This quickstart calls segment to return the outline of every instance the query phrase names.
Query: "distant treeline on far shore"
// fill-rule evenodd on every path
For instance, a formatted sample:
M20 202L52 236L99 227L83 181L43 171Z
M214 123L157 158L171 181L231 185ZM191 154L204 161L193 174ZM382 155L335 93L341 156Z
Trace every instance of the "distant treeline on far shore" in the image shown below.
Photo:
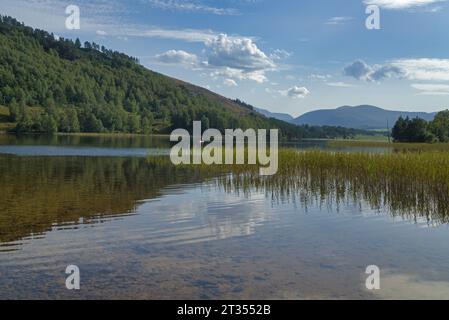
M412 118L414 119L400 117L396 123L392 130L392 136L395 142L425 142L429 143L438 142L446 143L449 142L449 110L439 112L435 117L434 120L429 122L419 118Z

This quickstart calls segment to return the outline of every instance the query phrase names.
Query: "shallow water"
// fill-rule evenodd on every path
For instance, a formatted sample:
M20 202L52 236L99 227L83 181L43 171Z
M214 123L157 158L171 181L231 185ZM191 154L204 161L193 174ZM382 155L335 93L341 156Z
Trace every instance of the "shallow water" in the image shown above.
M129 138L64 138L52 142L45 138L16 138L2 139L0 162L0 298L53 298L238 299L332 299L449 298L449 230L446 224L430 224L424 219L409 219L407 215L392 215L387 208L373 208L362 199L354 200L349 197L342 201L304 201L292 196L274 200L266 189L241 190L224 187L221 177L174 173L150 164L141 154L143 150L164 153L170 145L162 137L135 141ZM81 291L70 291L65 288L65 268L71 264L78 265L81 273ZM381 290L370 291L365 288L366 266L375 264L381 269Z

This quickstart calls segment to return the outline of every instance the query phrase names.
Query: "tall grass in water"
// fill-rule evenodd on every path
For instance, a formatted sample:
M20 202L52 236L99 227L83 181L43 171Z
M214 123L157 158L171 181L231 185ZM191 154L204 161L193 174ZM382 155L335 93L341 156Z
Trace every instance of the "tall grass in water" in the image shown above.
M191 170L202 176L218 176L217 185L227 191L248 194L254 191L262 191L274 201L299 201L306 208L314 203L339 207L343 202L364 200L372 209L385 210L391 214L414 220L424 218L430 223L449 223L449 152L426 152L414 153L408 152L380 154L315 151L300 151L293 149L280 149L279 154L279 171L275 176L259 177L257 166L224 165L216 166L182 166L176 170Z
M326 143L331 147L335 148L356 147L364 147L371 148L369 147L378 148L390 148L395 151L413 151L417 152L422 151L449 151L449 143L392 143L385 141L378 141L356 140L330 140Z
M337 205L349 198L354 201L364 200L374 209L382 209L387 208L392 215L399 214L413 220L423 216L430 222L447 223L449 215L449 152L380 154L313 151L300 152L293 150L282 150L279 155L279 171L277 175L261 179L253 175L250 181L247 175L242 178L236 176L232 179L240 179L239 184L260 187L269 192L274 199L285 199L299 196L299 200L306 206L313 201Z

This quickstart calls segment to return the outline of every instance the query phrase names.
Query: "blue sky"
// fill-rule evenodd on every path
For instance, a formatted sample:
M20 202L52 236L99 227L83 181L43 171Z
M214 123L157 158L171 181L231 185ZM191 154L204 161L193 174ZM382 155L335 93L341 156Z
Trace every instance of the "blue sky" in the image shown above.
M96 42L139 58L142 64L151 69L207 88L231 98L239 98L256 106L275 112L286 112L295 116L320 108L332 108L344 105L372 104L390 109L420 111L436 111L449 107L449 2L444 0L205 0L139 0L129 1L107 0L0 0L0 13L11 15L31 26L45 29L61 36ZM70 3L80 7L81 28L76 30L65 29L65 9ZM381 30L368 30L364 24L368 16L365 12L367 5L377 5L380 10Z

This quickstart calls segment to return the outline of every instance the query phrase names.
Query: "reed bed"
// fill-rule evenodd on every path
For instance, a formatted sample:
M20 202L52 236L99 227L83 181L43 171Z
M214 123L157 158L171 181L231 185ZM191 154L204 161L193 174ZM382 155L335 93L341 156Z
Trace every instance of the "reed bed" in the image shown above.
M333 148L357 147L376 148L390 148L396 151L411 151L415 152L426 151L449 151L449 143L396 143L384 141L378 141L356 140L331 140L326 144Z
M242 193L249 196L253 191L262 191L274 201L298 201L306 208L313 204L325 205L338 208L349 201L363 201L369 204L371 208L416 221L424 219L430 224L449 223L449 152L407 152L376 154L359 152L359 153L334 152L314 150L308 151L300 151L296 149L280 149L279 154L279 170L275 176L258 176L258 165L186 165L174 168L173 170L186 170L203 177L214 177L218 187L222 188L227 192ZM151 159L154 165L156 160L159 165L169 165L167 158Z

